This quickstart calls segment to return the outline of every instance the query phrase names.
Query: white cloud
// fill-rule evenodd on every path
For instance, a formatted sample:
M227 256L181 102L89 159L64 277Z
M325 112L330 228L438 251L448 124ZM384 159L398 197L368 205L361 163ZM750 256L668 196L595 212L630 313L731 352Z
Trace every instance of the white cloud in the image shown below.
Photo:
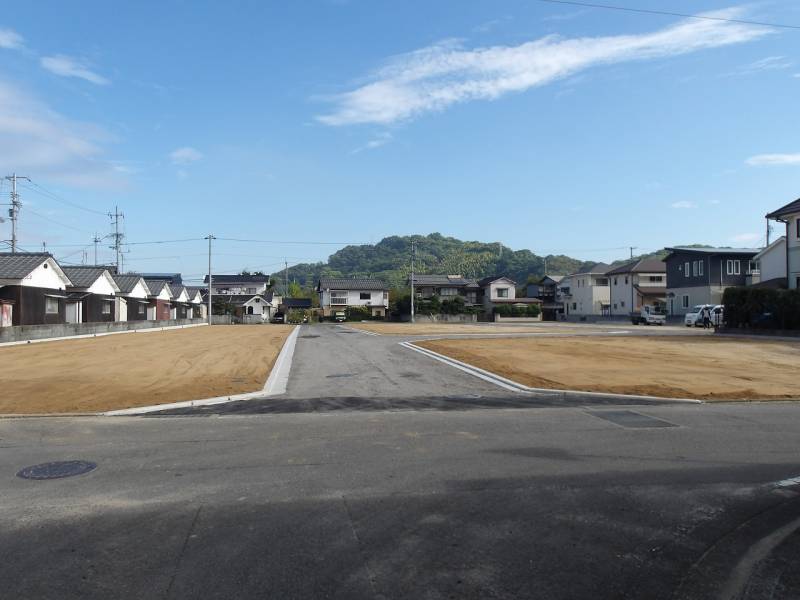
M733 74L749 74L763 71L778 70L782 70L790 68L795 64L784 56L771 56L753 62L743 66Z
M463 47L460 41L448 40L395 58L369 78L369 82L353 90L329 98L336 105L332 112L316 117L319 122L334 126L367 123L385 124L413 118L427 112L440 111L454 104L475 100L492 100L513 92L519 92L554 82L594 66L680 55L706 49L741 43L760 38L772 32L771 28L726 21L704 20L684 20L677 24L652 33L601 37L565 38L549 36L514 46L498 46L469 49ZM725 18L741 17L743 11L737 7L705 14Z
M54 74L65 77L73 77L85 80L97 85L106 85L111 82L104 77L90 70L88 64L83 60L63 55L44 56L40 60L41 66L46 70Z
M754 233L743 233L733 236L731 239L732 241L742 243L749 243L757 241L761 239L762 234Z
M394 138L389 132L385 132L379 134L365 144L351 151L351 154L355 154L359 153L363 151L375 149L387 144Z
M96 125L73 121L59 114L32 96L7 83L0 82L0 164L13 165L14 169L33 178L54 180L71 185L106 188L119 187L127 181L125 175L117 170L112 162L105 158L104 145L114 140L112 136Z
M778 154L763 154L754 156L747 159L746 162L749 166L775 166L800 165L800 153L790 154Z
M188 146L179 148L170 153L169 157L173 164L180 165L187 165L202 159L204 155L194 148Z
M15 50L23 48L23 38L13 30L5 28L0 28L0 48L7 49L13 49Z
M671 204L670 206L675 209L693 209L698 207L695 203L688 201L678 201Z

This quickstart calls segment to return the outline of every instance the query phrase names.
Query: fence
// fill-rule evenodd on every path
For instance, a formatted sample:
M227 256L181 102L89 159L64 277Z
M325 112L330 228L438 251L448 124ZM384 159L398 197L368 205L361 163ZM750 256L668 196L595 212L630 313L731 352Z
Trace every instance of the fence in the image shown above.
M172 327L180 327L200 325L207 322L203 319L181 319L179 320L144 321L129 321L94 323L78 323L39 325L29 325L6 327L0 328L0 343L24 341L42 339L68 337L83 335L94 335L137 330Z

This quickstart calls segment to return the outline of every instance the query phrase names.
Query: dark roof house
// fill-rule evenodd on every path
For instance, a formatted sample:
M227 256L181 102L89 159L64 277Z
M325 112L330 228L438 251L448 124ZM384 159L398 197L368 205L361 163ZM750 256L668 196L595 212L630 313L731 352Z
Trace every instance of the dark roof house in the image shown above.
M318 282L317 289L319 291L327 289L338 290L388 290L389 288L382 280L367 278L354 278L350 279L344 278L320 278Z
M780 220L784 217L794 214L800 213L800 199L798 199L776 210L769 213L765 216L768 219L776 220Z
M214 284L230 284L253 283L269 283L270 277L266 275L246 275L212 274ZM208 284L208 275L205 275L203 281L204 283Z
M657 259L641 259L629 262L612 269L606 272L607 275L615 275L631 273L666 273L666 265L663 260Z

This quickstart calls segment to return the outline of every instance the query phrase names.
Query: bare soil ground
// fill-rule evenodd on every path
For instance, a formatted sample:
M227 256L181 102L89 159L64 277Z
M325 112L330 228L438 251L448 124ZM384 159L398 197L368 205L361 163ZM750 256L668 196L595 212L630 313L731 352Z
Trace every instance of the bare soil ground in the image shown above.
M235 325L192 328L159 332L136 333L4 347L0 347L0 413L25 414L59 412L93 412L250 392L261 389L284 342L292 330L291 326L269 325Z
M533 387L713 400L786 399L800 397L796 376L800 370L800 343L776 341L661 336L657 337L527 338L417 341L421 346Z
M573 328L548 323L544 325L540 323L520 324L512 325L484 323L473 324L451 323L345 323L345 326L386 335L430 335L453 334L486 334L556 332L574 332ZM587 325L577 326L586 329Z

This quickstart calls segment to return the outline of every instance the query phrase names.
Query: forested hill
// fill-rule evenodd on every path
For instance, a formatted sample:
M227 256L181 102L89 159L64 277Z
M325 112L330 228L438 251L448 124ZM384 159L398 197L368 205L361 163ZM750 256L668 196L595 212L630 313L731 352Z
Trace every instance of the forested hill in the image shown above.
M346 246L330 256L327 263L299 264L289 268L289 281L296 281L304 287L314 286L318 277L373 277L382 279L394 288L403 286L410 271L411 241L416 241L416 255L415 272L434 274L458 274L466 277L477 278L493 275L507 275L523 286L529 278L543 276L545 258L534 254L529 250L513 250L498 243L464 241L433 233L426 236L392 236L383 239L375 245ZM566 274L575 272L588 263L562 255L546 256L548 274ZM279 282L283 279L284 271L272 274Z

